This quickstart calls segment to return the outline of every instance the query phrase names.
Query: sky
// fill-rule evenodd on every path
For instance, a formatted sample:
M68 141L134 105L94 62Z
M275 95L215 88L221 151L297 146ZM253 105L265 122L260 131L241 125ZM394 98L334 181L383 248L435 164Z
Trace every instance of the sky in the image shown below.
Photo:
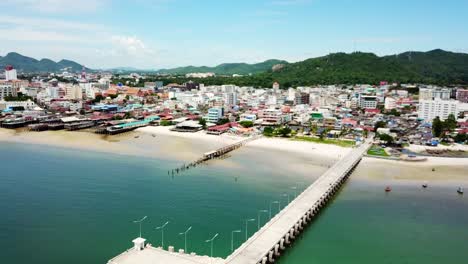
M410 51L426 51L438 48L458 52L468 53L468 0L462 0L300 0L85 0L0 0L0 57L12 51L38 59L49 58L54 60L69 59L85 65L90 68L133 67L144 69L156 69L192 65L214 66L222 63L235 62L255 63L270 59L282 59L293 62L337 52L361 51L387 55Z

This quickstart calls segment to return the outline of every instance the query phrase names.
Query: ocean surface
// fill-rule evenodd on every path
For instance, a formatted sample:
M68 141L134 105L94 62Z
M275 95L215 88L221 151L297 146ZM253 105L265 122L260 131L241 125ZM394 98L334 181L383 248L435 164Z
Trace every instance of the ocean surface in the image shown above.
M179 175L168 175L168 170L179 165L180 161L173 159L144 158L41 146L0 142L0 263L28 263L67 264L102 263L132 246L130 241L139 235L139 226L132 221L148 216L142 225L142 236L155 246L161 245L161 232L154 229L169 220L164 233L164 246L173 245L176 249L184 247L184 238L178 234L191 226L187 243L188 251L202 255L209 254L209 246L204 241L219 233L214 245L214 256L225 257L231 253L231 231L241 229L234 237L234 247L238 247L245 239L245 219L254 218L248 225L249 237L257 228L258 210L271 209L273 215L278 211L278 200L282 208L288 201L286 194L292 198L297 193L292 187L302 190L326 170L327 163L285 153L280 157L273 157L270 151L244 147L225 160L217 160ZM383 192L384 183L351 180L333 202L282 257L279 263L426 263L464 263L468 258L468 201L467 196L458 196L450 186L432 186L427 190L422 190L417 186L398 186L390 195ZM260 213L260 224L265 224L269 214ZM365 168L359 168L355 173L366 173Z

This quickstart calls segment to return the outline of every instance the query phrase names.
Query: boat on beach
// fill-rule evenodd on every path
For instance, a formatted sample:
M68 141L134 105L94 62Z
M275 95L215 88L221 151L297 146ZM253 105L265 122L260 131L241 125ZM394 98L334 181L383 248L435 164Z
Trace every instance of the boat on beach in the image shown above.
M463 188L461 187L460 186L457 190L458 195L459 194L463 194L464 192Z
M385 193L386 191L387 193L392 191L392 188L389 186L388 185L385 189Z

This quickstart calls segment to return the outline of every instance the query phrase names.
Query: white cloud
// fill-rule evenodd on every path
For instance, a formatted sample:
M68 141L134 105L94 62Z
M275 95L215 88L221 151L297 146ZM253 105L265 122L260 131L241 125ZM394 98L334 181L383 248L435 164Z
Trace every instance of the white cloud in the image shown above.
M112 53L115 55L123 55L138 56L142 56L154 54L154 51L147 47L143 42L143 41L134 36L133 37L125 36L111 36L112 47L113 45Z
M0 6L9 7L14 7L22 9L26 9L43 13L65 13L88 12L94 12L100 8L107 4L108 0L3 0L0 2Z

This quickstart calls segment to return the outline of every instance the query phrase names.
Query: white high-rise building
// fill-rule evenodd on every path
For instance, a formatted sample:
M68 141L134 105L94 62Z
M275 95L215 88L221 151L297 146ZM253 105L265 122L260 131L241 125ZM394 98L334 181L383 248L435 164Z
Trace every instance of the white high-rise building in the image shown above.
M223 85L221 86L222 91L226 93L232 93L236 92L236 88L238 88L234 85Z
M433 98L433 90L429 88L419 88L419 100L432 100Z
M81 87L77 85L71 85L66 87L66 96L68 99L75 100L81 100L83 97L83 95Z
M9 65L5 67L5 75L6 81L18 80L17 79L17 73L16 69L13 68L13 66Z
M59 88L57 87L51 86L47 88L46 91L47 96L51 98L52 99L59 98Z
M226 105L228 105L232 106L237 105L237 93L235 92L229 92L231 93L226 93L225 101Z
M418 117L425 120L425 121L430 122L436 117L438 117L442 120L447 119L450 114L456 115L454 116L457 117L459 113L458 106L459 102L454 100L446 100L437 99L433 100L420 100L419 104Z
M288 91L288 95L287 100L289 101L293 101L295 100L296 90L293 88L289 88Z
M385 100L385 110L391 110L396 108L396 100L394 98L390 97L386 97Z
M433 91L434 100L435 99L450 100L450 96L451 92L450 89L444 88L442 89L437 89Z

